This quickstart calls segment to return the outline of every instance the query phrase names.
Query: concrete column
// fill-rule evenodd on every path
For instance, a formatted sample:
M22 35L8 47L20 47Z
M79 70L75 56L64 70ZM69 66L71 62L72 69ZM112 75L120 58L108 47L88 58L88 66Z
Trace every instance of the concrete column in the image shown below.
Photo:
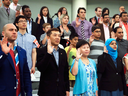
M72 19L73 22L75 20L77 15L77 11L79 7L84 7L86 9L87 4L87 0L72 0L72 10L71 8L72 14L71 13Z

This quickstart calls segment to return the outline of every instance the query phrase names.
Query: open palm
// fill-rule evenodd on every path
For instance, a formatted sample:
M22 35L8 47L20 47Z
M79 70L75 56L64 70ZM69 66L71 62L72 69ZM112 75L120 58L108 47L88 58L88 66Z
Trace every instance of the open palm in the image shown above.
M0 44L3 52L6 54L8 54L10 51L11 43L8 47L7 45L7 41L8 43L7 38L8 37L4 37L2 41L0 39Z

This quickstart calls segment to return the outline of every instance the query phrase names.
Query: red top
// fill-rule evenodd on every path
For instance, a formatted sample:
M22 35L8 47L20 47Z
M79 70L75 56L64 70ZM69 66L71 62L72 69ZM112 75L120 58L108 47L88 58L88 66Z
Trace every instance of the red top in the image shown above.
M20 74L19 65L18 63L16 67L15 56L15 55L13 51L13 50L10 49L10 54L12 58L15 68L16 74L16 80L17 78L16 83L17 82L16 85L17 83L16 89L17 87L16 92L16 96L19 96L20 92ZM17 81L18 80L18 83Z
M128 39L128 24L127 23L123 23L123 24L125 27L127 35L127 41Z

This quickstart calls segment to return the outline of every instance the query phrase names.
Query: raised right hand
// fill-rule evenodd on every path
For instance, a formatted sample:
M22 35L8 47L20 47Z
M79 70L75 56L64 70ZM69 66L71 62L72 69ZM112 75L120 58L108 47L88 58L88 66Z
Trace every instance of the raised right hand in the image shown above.
M54 46L51 45L51 41L52 40L48 39L47 47L47 51L50 55L53 51Z
M39 13L38 15L38 19L41 19L41 17Z
M104 48L104 52L107 53L108 53L108 51L105 45Z
M58 17L60 20L61 13L62 12L58 12Z
M80 59L82 55L80 51L80 48L78 48L76 54L76 59Z
M6 54L8 54L10 51L10 49L12 45L11 43L8 47L7 45L8 41L6 40L9 38L5 37L4 37L2 41L0 39L0 43L2 51Z
M103 17L102 16L99 20L99 24L100 22L102 25L103 21Z
M94 40L94 35L91 35L89 41L91 44Z
M76 20L76 27L80 26L81 22L79 21L79 17L77 17Z

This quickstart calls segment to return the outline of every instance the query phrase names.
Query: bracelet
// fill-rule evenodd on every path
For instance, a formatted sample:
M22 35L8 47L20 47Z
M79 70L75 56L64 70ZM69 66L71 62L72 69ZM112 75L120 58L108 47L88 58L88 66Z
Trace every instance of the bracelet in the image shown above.
M78 60L76 59L74 60L78 62Z

